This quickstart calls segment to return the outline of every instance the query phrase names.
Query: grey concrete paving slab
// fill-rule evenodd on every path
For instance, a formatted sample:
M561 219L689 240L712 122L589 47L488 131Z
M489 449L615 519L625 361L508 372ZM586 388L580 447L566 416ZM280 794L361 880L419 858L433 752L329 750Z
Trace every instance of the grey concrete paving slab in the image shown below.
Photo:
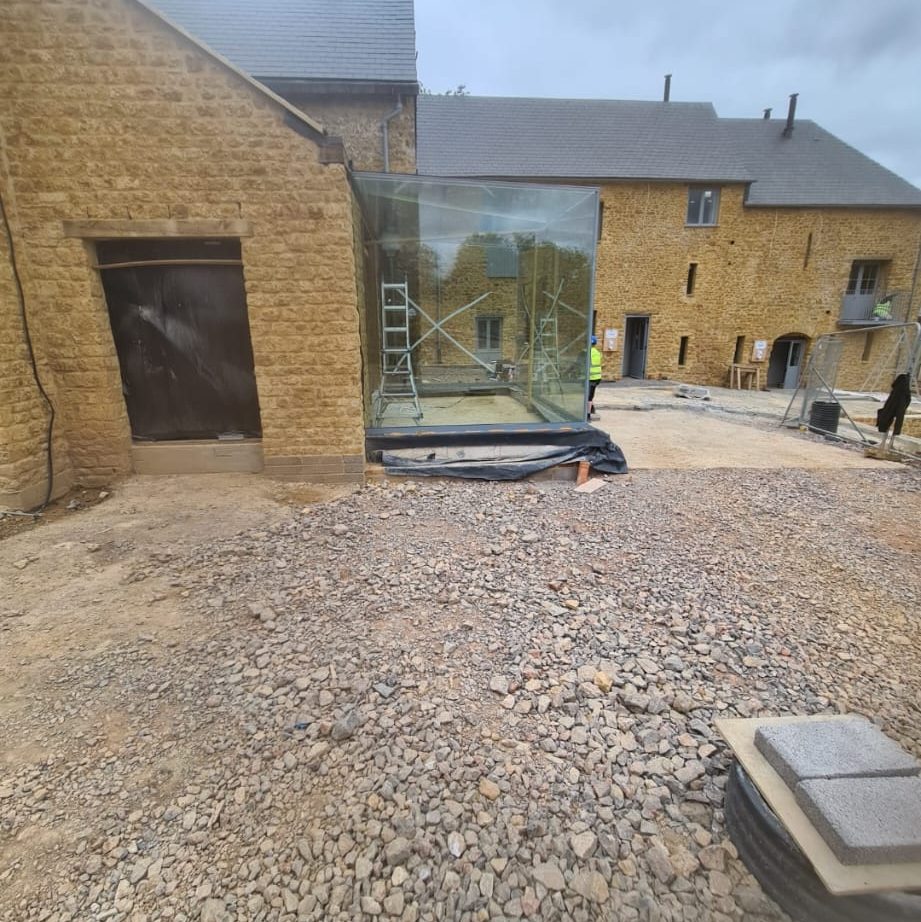
M833 720L783 724L758 728L755 738L756 747L791 788L805 779L919 775L921 767L916 760L865 718L855 717L847 720Z
M877 864L921 861L921 777L910 777L860 778L822 778L807 780L797 784L795 792L797 801L842 863L849 864Z

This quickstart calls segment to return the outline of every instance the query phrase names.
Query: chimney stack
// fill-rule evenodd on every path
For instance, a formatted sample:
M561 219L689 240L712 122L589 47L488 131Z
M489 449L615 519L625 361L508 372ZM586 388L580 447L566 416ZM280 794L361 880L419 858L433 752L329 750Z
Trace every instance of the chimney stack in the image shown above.
M668 102L670 98L670 90L671 80L672 74L666 74L664 80L665 78L663 101Z
M792 137L794 126L794 120L795 116L798 93L794 93L790 95L790 100L788 113L785 127L783 131L783 137L788 138Z
M763 110L763 119L768 120L771 118L772 108L768 107Z

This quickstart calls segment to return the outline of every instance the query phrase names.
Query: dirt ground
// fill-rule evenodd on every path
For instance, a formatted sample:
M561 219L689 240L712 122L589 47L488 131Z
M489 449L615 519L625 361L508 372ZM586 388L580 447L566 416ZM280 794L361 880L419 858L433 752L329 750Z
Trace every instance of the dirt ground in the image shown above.
M913 468L865 460L859 452L754 422L685 410L602 409L602 424L623 447L637 473L573 502L568 484L534 486L426 484L411 494L406 483L363 491L277 484L255 475L135 477L85 496L83 505L10 530L0 548L0 920L105 919L145 922L169 918L233 920L360 918L348 897L373 908L385 892L350 883L354 857L324 856L318 844L332 815L340 841L377 849L363 820L349 826L329 791L322 810L309 799L316 764L347 688L365 688L377 668L384 676L401 655L404 687L377 732L365 729L361 744L329 755L334 786L359 784L383 756L391 722L434 714L438 731L407 730L387 772L404 777L406 756L446 738L465 752L449 780L429 779L419 800L459 805L489 746L492 771L518 800L491 816L481 811L467 833L501 850L506 832L489 839L489 823L515 825L529 810L526 760L504 774L505 747L522 734L572 745L564 711L540 711L541 671L512 665L543 657L559 675L608 654L625 697L612 700L609 713L624 744L618 784L644 808L625 828L617 867L593 859L611 890L611 919L778 919L727 843L718 806L726 766L716 737L696 738L710 726L709 711L629 714L645 681L673 704L677 694L725 714L875 707L905 745L921 747L913 679L904 663L917 646L918 581L904 569L921 551L916 527L921 490ZM593 771L576 746L544 788L564 798L547 809L575 813L586 793L566 794L572 773ZM651 827L645 810L671 794L657 752L695 778L674 796L696 825L674 811ZM553 826L541 834L540 854L557 858L574 883L554 918L569 918L582 873ZM504 898L489 917L536 900L525 864L492 882ZM694 881L690 891L658 882L647 855L665 849ZM495 705L487 683L500 662L523 700ZM635 658L674 659L679 652L693 672L638 674ZM334 913L313 900L332 879L346 889ZM328 684L289 695L293 675L312 670ZM694 855L701 846L726 869L704 872ZM670 634L674 621L700 623L694 639ZM581 815L593 829L611 810L603 804ZM258 861L266 867L256 882L233 870ZM712 876L733 892L711 904ZM313 747L291 736L289 708ZM476 742L490 720L498 728L492 744ZM418 883L419 906L442 897ZM276 625L265 600L293 619ZM405 777L435 771L434 756ZM459 639L443 634L451 611ZM634 738L649 739L643 764ZM297 802L296 826L282 810ZM267 840L280 840L270 867ZM366 795L351 790L348 812ZM669 905L665 916L642 908ZM313 850L300 839L311 828ZM532 637L535 618L548 622Z
M894 467L893 463L865 458L862 452L852 446L828 442L818 437L778 428L768 423L754 423L743 418L716 415L696 408L632 410L599 408L599 419L595 425L607 432L622 449L632 469L708 469L731 468L770 469L794 468L840 470L861 468L883 470Z
M711 399L707 401L675 397L675 385L647 384L603 386L596 395L597 427L607 431L623 451L632 469L710 469L733 468L766 469L796 468L818 470L870 469L885 470L892 467L892 463L865 458L861 449L850 443L831 441L820 436L779 426L793 393L788 391L763 392L710 387Z
M57 510L29 527L21 526L0 543L0 717L37 695L47 692L49 679L60 664L97 656L126 639L176 644L197 630L183 604L183 590L158 576L159 562L244 530L269 526L306 503L332 499L352 489L280 484L253 475L205 475L174 477L133 477L106 491L105 500L66 515ZM30 745L7 740L0 753L2 764L11 770L34 755Z

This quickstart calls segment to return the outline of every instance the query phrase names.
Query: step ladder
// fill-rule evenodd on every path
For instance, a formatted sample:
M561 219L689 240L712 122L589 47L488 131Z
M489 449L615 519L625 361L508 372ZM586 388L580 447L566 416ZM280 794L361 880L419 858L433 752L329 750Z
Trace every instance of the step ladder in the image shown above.
M385 415L410 417L419 423L423 417L412 365L410 330L410 301L406 281L399 283L381 283L381 380L378 396L376 416L379 422Z
M542 383L561 383L558 321L555 311L539 320L535 346L536 346L535 379Z

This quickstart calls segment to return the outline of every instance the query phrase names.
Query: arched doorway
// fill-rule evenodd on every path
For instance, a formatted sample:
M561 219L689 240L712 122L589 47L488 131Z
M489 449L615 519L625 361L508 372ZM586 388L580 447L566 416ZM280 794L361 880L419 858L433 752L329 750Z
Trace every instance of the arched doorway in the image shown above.
M778 338L774 341L770 357L767 376L767 387L772 388L794 389L798 386L805 359L809 338L801 334L791 333Z

